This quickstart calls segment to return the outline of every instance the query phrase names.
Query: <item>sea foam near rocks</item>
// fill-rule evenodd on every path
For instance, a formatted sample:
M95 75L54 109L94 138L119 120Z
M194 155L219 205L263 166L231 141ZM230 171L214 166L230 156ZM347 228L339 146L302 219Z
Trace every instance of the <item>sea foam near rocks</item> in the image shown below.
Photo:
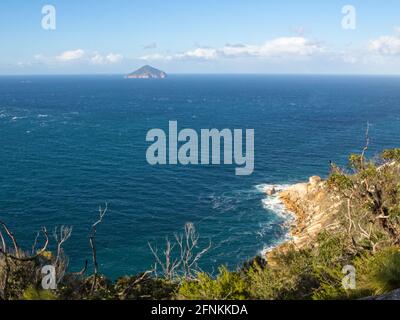
M278 216L285 219L283 227L289 226L293 221L295 217L292 212L286 209L285 206L279 197L280 192L286 189L292 185L289 184L261 184L256 186L256 189L261 192L266 196L262 200L262 205L267 211L271 211ZM266 253L272 250L277 246L285 242L290 240L291 236L288 227L288 231L283 238L279 239L274 243L266 247L261 250L261 256L265 257ZM274 189L274 193L270 195L267 194L268 191Z

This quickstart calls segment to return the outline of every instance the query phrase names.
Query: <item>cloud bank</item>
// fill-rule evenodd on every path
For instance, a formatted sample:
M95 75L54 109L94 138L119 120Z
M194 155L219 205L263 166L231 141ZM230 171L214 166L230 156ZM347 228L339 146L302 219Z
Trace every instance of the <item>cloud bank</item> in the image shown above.
M36 65L61 66L90 67L104 66L104 69L96 68L96 70L111 70L110 66L118 65L118 69L112 70L128 70L142 63L155 63L178 72L187 72L188 64L193 72L237 72L244 73L248 72L323 73L386 73L391 74L398 73L400 69L400 27L396 27L392 34L380 36L357 44L349 43L343 47L335 48L332 44L328 45L321 41L299 34L294 36L280 37L269 40L261 44L227 43L220 47L212 47L196 45L191 49L180 52L167 51L150 53L139 57L133 53L131 57L125 57L118 53L112 52L107 53L87 50L81 48L63 51L52 56L47 56L41 53L34 56L34 60L17 63L18 68L32 68ZM137 51L148 49L158 49L157 43L150 43L144 47L139 47ZM234 59L240 59L239 63Z
M41 53L34 56L35 60L42 63L47 64L56 64L63 63L61 64L70 63L87 63L99 65L112 64L120 63L123 59L123 55L115 53L111 53L104 55L101 54L96 51L94 52L88 52L82 49L76 49L74 50L69 50L62 52L56 56L50 57L46 56Z
M173 55L154 54L142 56L141 59L146 60L160 60L189 59L212 60L220 58L231 58L250 57L263 58L297 56L311 56L319 53L323 53L325 49L321 43L302 37L281 37L266 42L261 45L254 45L238 44L232 45L228 44L221 48L215 48L201 47L181 53L171 54Z

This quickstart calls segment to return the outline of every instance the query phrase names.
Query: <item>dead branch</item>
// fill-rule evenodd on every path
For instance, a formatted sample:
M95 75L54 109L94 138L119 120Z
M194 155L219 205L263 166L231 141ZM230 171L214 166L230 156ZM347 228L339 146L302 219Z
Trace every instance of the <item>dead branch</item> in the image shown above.
M5 251L7 251L6 243L2 233L0 229L0 237L2 245L2 249Z
M69 239L72 233L72 227L61 226L59 232L59 234L57 226L55 229L53 235L54 238L57 243L57 254L55 262L55 265L57 265L60 259L60 257L63 253L62 245Z
M31 253L32 255L35 254L37 243L40 236L40 232L37 232L35 238L34 242L32 246L32 250Z
M19 248L16 240L14 235L13 234L8 228L6 224L2 221L0 221L0 224L6 232L8 236L9 236L13 243L16 257L18 258L19 256Z
M163 253L165 257L161 258L155 245L154 247L149 243L150 250L155 258L155 265L154 270L157 270L157 264L161 267L163 275L166 279L172 280L181 277L188 279L193 279L196 272L201 271L198 266L198 262L202 257L211 247L211 240L207 247L202 249L198 249L199 236L196 231L195 227L193 223L185 223L184 234L175 234L175 243L172 244L168 237L166 240L166 248ZM178 246L177 252L172 252L176 245ZM174 259L173 257L179 257Z
M143 281L147 278L149 274L153 273L154 270L147 270L149 271L145 271L139 278L135 279L135 281L125 288L119 295L121 300L125 300L127 298L127 294L128 296L130 290Z
M175 258L171 263L172 255L172 253L175 246L175 244L171 244L171 241L166 236L166 247L163 253L164 258L165 262L162 262L160 257L158 253L158 249L156 245L153 246L150 242L148 244L151 251L156 260L156 262L153 271L156 272L157 268L157 264L161 267L164 278L171 280L176 277L176 269L180 266L181 262L181 261Z
M100 205L99 210L99 219L92 225L92 229L91 233L89 237L89 242L91 247L92 253L92 257L94 269L94 276L91 291L91 293L93 293L95 289L97 281L98 273L98 268L97 255L95 243L95 238L97 230L97 226L102 222L104 217L107 212L108 208L108 204L106 202L104 210Z
M361 164L363 168L364 166L365 154L369 147L370 141L369 134L370 124L371 123L367 122L367 126L365 136L366 142L365 146L362 151L361 156Z
M45 238L45 242L42 248L34 255L26 257L21 257L21 255L20 254L16 255L15 256L7 252L2 249L0 249L0 253L1 253L5 256L14 260L23 262L32 261L39 257L41 255L45 252L49 243L49 240L46 228L44 226L42 229L42 232ZM17 252L19 252L19 248L17 246ZM16 245L15 237L13 243L15 243Z

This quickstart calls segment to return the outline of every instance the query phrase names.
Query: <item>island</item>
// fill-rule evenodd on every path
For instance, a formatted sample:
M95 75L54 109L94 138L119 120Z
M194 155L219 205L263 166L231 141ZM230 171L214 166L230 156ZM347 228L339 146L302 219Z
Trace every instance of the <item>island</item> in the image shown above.
M126 79L163 79L167 77L167 74L163 71L157 69L148 65L145 65L137 70L125 76Z

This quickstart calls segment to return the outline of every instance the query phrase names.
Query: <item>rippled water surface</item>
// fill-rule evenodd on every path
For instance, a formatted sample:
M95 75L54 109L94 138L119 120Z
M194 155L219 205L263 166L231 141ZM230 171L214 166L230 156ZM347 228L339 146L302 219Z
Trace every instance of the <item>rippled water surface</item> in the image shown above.
M96 219L98 205L108 201L110 211L98 231L98 254L102 272L114 276L146 270L153 262L147 243L155 240L161 245L164 238L182 230L184 222L195 222L204 245L211 239L213 246L202 262L202 268L212 272L220 263L234 267L285 238L286 231L282 209L276 199L264 197L263 186L289 184L306 179L312 175L327 175L329 160L344 164L349 153L360 150L364 143L364 133L367 121L371 123L371 155L384 148L399 146L400 120L400 77L240 76L170 76L164 81L126 80L119 76L0 77L0 217L12 227L21 243L29 249L37 229L44 225L51 229L58 225L73 225L73 235L66 246L72 270L80 269L90 252L87 237L91 223ZM149 144L145 140L147 131L153 128L167 129L169 120L177 120L179 128L231 128L255 128L255 172L250 176L234 176L234 166L149 166L144 155Z

